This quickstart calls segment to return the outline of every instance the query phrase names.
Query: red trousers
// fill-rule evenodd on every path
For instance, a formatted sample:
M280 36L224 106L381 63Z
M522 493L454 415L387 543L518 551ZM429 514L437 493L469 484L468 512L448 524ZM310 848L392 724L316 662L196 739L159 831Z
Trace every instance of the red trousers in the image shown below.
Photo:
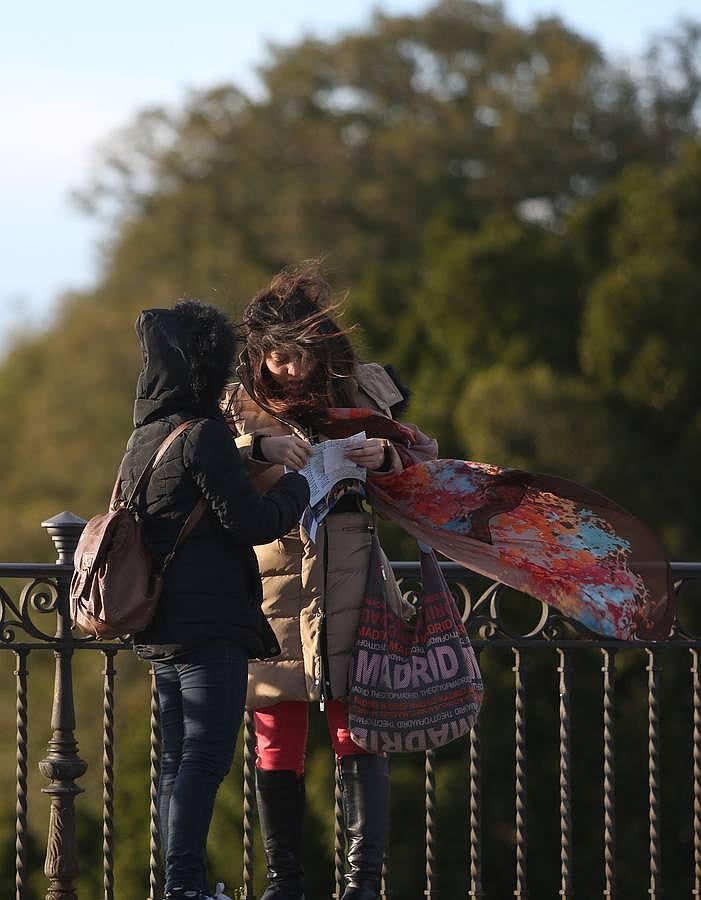
M302 776L304 770L308 729L308 703L299 701L283 701L254 712L256 739L256 766L264 770L291 770ZM363 754L367 752L352 741L348 726L348 706L340 700L332 700L325 703L327 722L337 760L349 755Z

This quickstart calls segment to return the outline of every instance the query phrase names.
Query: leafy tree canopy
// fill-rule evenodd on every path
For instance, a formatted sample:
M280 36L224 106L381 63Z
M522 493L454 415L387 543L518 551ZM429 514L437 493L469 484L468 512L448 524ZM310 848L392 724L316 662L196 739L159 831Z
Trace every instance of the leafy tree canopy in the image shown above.
M50 333L23 338L8 353L0 370L0 448L7 463L0 523L3 557L51 556L37 522L64 507L88 516L103 505L128 429L138 356L131 326L139 309L194 295L238 314L242 303L282 266L312 256L324 256L333 283L349 291L348 318L362 325L361 352L396 365L415 389L411 415L436 434L446 454L467 455L503 446L502 460L571 471L573 457L540 439L512 441L506 416L523 385L538 380L531 400L554 387L560 406L612 417L635 436L642 428L654 454L681 414L693 417L697 363L687 341L699 251L697 163L701 28L689 22L655 43L638 68L628 72L555 17L526 28L513 24L498 4L443 0L415 17L376 14L365 29L326 41L310 37L290 46L272 46L260 73L263 91L251 98L230 84L193 94L180 110L148 109L105 144L93 180L81 192L82 203L112 223L96 288L64 298ZM478 410L499 384L502 421ZM609 470L617 458L611 444L608 462L582 466L581 480ZM637 486L613 485L614 494L637 509ZM553 406L532 404L531 426L537 431Z

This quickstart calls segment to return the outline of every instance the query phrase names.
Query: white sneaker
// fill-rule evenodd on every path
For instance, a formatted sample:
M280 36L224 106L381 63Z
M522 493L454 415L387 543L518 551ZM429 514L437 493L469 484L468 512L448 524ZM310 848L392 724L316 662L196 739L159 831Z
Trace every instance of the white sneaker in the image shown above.
M217 882L214 895L210 900L232 900L228 896L224 894L225 883L221 882Z

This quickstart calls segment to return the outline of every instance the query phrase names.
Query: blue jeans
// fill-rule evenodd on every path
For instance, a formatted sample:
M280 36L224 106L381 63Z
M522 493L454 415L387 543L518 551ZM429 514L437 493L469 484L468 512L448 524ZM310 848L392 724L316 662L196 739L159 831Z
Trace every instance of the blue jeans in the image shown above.
M231 641L221 639L193 650L176 662L153 662L159 701L162 741L162 757L157 799L158 823L165 860L167 890L180 886L188 890L207 890L205 848L217 790L231 766L245 702L248 658L245 649Z

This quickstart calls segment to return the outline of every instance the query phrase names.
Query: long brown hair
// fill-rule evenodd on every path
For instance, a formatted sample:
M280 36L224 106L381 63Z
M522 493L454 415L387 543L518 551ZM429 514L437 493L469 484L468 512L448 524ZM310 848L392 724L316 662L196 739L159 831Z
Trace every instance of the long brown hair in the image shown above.
M275 414L294 418L310 414L331 406L351 406L355 385L354 373L357 357L347 336L352 328L340 328L333 316L341 307L341 302L333 302L331 287L322 274L318 260L311 260L293 268L285 269L273 278L269 286L252 298L244 310L243 323L246 333L246 346L241 355L240 375L246 389L257 403ZM315 363L303 398L289 397L270 375L264 359L273 352L299 354L304 361Z

